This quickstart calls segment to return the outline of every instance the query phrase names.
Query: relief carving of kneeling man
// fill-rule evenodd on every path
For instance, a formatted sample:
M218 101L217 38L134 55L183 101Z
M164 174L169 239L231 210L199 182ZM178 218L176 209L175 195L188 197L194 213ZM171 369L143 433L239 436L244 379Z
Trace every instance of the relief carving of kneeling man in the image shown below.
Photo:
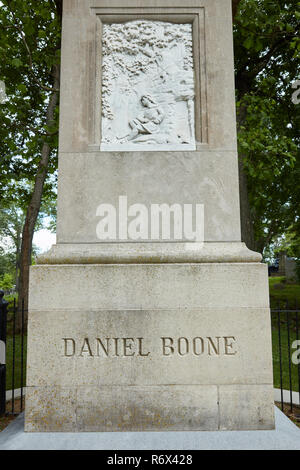
M162 109L149 94L142 96L141 101L142 105L146 108L145 111L136 118L129 122L129 126L131 127L132 131L124 138L128 141L141 142L145 142L149 140L155 141L155 133L159 132L160 125L164 119L165 115Z

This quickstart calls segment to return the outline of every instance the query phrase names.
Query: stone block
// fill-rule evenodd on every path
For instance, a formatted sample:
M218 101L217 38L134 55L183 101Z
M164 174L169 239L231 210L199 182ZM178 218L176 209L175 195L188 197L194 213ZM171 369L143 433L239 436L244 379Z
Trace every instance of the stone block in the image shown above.
M56 431L68 431L70 427L77 431L112 430L170 430L236 429L271 428L273 396L269 393L272 387L271 335L264 266L258 263L233 263L223 264L209 263L205 264L127 265L86 265L34 266L31 271L31 284L27 375L28 395L27 430Z

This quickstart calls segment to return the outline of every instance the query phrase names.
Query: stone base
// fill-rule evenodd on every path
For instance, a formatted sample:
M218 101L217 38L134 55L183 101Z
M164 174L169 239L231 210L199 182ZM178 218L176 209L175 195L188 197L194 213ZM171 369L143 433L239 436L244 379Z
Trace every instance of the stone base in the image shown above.
M276 425L275 430L263 431L239 431L209 432L145 432L87 433L24 433L24 418L22 414L0 433L0 450L107 450L117 451L119 456L121 451L144 450L185 450L189 452L195 450L300 450L300 430L275 406L275 417Z
M162 431L191 431L266 430L274 428L273 391L271 386L193 386L187 385L179 386L173 385L161 386L103 387L95 387L87 386L75 388L45 387L29 387L26 398L26 423L25 430L29 432L61 432Z
M249 263L81 265L41 265L32 267L31 276L26 405L26 432L64 431L68 432L95 431L172 431L274 429L271 336L266 265Z
M53 245L50 251L38 257L38 264L54 265L61 264L154 264L221 263L247 263L259 262L263 259L260 254L250 251L244 243L238 242L215 243L209 242L202 243L188 242L175 242L137 243L127 242L125 243L108 243L70 244L68 243Z

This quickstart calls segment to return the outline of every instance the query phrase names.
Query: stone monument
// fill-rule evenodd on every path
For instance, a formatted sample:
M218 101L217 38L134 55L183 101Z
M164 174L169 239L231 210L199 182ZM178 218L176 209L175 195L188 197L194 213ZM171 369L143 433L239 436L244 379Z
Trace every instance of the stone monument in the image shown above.
M274 425L271 340L267 267L261 263L261 256L248 250L241 241L236 134L231 0L64 0L62 51L57 244L31 268L26 406L26 431L164 431L273 429Z

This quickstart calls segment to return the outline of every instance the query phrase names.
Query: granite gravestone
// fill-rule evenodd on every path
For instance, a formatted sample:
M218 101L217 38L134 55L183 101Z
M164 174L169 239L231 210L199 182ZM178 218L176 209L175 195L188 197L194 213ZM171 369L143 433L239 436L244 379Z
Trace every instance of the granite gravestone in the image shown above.
M162 0L64 0L62 58L57 244L32 267L30 284L26 431L152 431L273 429L274 425L271 342L267 269L259 254L251 252L241 243L234 87L231 0Z

